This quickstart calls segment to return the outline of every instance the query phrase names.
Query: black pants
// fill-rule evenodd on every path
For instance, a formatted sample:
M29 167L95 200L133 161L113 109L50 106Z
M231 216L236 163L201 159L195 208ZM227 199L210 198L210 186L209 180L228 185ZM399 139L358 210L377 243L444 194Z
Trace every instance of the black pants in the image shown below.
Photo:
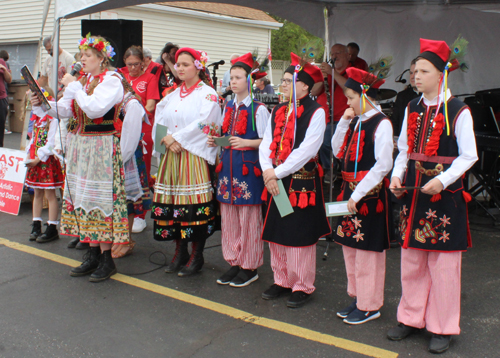
M8 112L8 100L9 99L5 98L4 99L0 99L0 147L4 146L5 125L6 121Z

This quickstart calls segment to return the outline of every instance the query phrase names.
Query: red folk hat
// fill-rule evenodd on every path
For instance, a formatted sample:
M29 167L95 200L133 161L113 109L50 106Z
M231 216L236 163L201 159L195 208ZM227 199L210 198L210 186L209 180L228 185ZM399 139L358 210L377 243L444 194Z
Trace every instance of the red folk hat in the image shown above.
M251 72L254 66L254 61L252 53L249 52L235 59L231 68L235 67L236 66L244 68L248 75Z
M373 98L375 98L377 94L377 90L385 81L384 79L380 79L373 74L357 68L353 67L346 68L346 72L348 79L345 84L345 87L349 88L360 94L363 92L362 85L368 86L367 91L367 95Z
M200 53L196 50L191 48L185 47L178 49L175 55L175 61L177 62L179 55L183 52L187 52L196 60L200 60L201 58Z
M451 51L447 43L443 41L439 41L424 39L420 38L420 55L416 58L422 58L427 60L433 64L439 71L443 71L450 57Z
M309 90L311 90L314 84L318 82L323 82L323 76L321 70L316 66L312 65L308 62L304 62L301 57L292 52L291 55L291 66L289 66L285 72L293 74L297 65L302 66L301 70L298 73L297 78L309 86Z
M260 79L266 76L267 76L267 72L257 72L252 75L253 79L256 80Z

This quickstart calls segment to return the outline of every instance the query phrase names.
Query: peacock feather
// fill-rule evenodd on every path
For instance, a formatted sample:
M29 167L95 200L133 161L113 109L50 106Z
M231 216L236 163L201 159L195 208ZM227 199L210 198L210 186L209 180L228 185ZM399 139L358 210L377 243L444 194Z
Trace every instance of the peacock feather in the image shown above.
M467 72L470 66L463 60L467 52L467 48L469 42L460 35L451 46L451 54L449 60L452 64L451 70L458 69L462 70L463 72Z
M372 80L373 83L368 83L366 84L372 85L376 82L381 80L385 80L389 75L391 68L393 64L393 57L391 56L385 56L380 58L375 62L368 66L368 72L374 75L377 79L374 81Z
M315 60L319 55L319 54L323 47L322 41L319 39L312 39L301 45L298 52L299 55L303 61L308 62L312 60Z

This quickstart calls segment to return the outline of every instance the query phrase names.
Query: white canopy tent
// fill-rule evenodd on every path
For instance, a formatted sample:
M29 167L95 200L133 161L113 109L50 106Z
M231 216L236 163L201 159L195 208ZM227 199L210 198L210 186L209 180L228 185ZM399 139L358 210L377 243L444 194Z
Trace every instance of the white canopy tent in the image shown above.
M281 17L298 24L313 34L324 38L332 44L338 42L342 43L357 42L361 48L361 56L368 62L376 60L379 56L390 54L394 56L395 63L392 74L385 87L399 89L392 79L409 66L409 62L419 53L419 38L442 39L451 44L460 33L470 41L468 59L471 69L467 74L450 75L450 83L455 93L472 93L478 90L500 87L500 71L494 69L500 43L496 34L500 33L500 1L482 0L363 0L356 1L328 0L254 0L250 2L246 0L200 0L207 2L219 2L256 8ZM56 24L54 47L54 56L58 55L59 24L60 20L111 9L148 3L161 2L148 0L54 0ZM328 16L325 22L325 8ZM53 70L54 76L57 76L57 70ZM166 3L171 1L160 1Z

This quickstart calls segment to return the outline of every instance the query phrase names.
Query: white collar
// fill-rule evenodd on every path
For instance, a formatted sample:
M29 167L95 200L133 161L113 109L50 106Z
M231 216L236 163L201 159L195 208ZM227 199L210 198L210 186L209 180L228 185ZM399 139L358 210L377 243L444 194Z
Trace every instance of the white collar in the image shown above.
M422 95L418 103L420 103L423 99L424 104L427 106L434 106L438 105L438 98L439 96L440 101L444 100L443 99L443 92L442 92L437 96L432 99L432 100L426 99L422 93ZM446 94L446 101L448 101L451 96L452 96L451 91L448 87Z
M363 114L362 114L358 117L362 120L360 121L365 121L369 119L375 115L381 112L381 106L377 104L376 107Z
M238 96L237 98L237 94L234 100L234 103L236 107L238 107L242 104L246 106L246 107L250 106L251 102L251 100L250 95L246 96L241 102L237 102Z

